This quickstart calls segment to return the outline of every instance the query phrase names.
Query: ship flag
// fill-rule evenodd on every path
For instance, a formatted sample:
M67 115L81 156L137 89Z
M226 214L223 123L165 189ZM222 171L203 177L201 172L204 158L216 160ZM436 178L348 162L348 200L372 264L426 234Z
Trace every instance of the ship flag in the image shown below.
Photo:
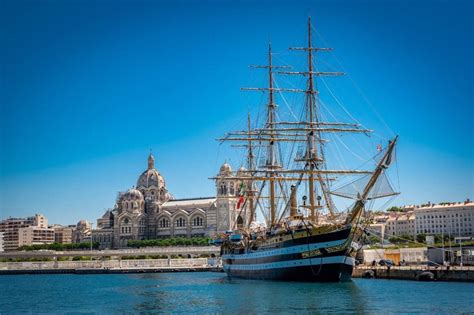
M239 210L242 205L244 201L244 184L243 181L240 185L239 194L239 199L237 205L237 210L238 208Z

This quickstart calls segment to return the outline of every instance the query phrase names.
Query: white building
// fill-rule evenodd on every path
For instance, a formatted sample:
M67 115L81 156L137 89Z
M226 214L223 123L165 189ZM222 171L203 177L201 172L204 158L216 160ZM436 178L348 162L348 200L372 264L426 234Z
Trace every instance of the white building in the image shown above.
M401 212L397 213L394 213L387 219L385 228L385 232L387 237L394 236L401 236L405 235L414 236L416 235L415 220L415 216L413 212Z
M36 214L35 216L24 218L10 218L0 221L0 232L3 232L3 247L5 251L16 250L19 246L19 229L31 226L39 228L47 228L48 224L46 217L41 214Z
M416 234L441 234L448 235L453 237L458 236L474 236L474 203L467 200L466 202L460 203L454 203L439 205L430 205L418 208L414 211L416 219Z
M4 232L0 232L0 252L3 252L4 250Z
M46 228L35 226L30 226L26 227L19 228L18 233L18 247L25 246L44 244L50 244L54 243L55 239L55 233L53 228Z
M374 224L370 224L369 227L370 232L382 240L386 239L385 238L385 230L386 224L384 223L372 223Z

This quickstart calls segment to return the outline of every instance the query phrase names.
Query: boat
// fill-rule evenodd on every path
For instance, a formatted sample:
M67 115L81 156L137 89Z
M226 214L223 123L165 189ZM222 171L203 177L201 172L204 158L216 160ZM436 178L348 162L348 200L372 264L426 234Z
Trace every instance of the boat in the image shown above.
M352 133L370 135L372 131L357 123L324 121L320 115L319 92L316 85L319 77L344 75L342 72L322 71L315 65L315 53L331 51L331 48L313 47L312 34L313 27L309 17L308 24L307 46L289 49L304 52L308 67L303 71L290 71L288 65L278 66L273 64L271 43L268 52L268 65L253 67L268 70L268 87L246 88L242 90L262 91L268 95L265 106L265 118L260 127L253 127L249 114L246 130L230 132L218 140L224 142L241 142L246 150L247 169L241 169L238 174L228 178L240 180L242 189L238 196L237 210L249 212L247 222L240 221L230 232L222 235L214 244L221 244L221 256L223 268L229 277L253 279L291 281L322 281L329 282L350 281L355 263L355 257L364 239L367 222L364 218L366 205L376 199L397 195L386 175L393 159L398 136L389 139L385 146L379 143L370 169L329 169L326 153L327 147L331 144L323 136L327 134ZM302 115L296 119L283 121L277 118L276 93L302 93ZM305 78L304 88L285 88L275 85L275 75L298 76ZM292 146L296 144L302 146L303 150L291 150L289 159L282 158L281 148L284 144ZM351 205L344 211L339 211L333 198L350 198ZM257 209L261 209L266 222L264 226L255 224ZM347 176L351 179L339 187L335 187L334 182ZM256 165L256 147L260 153L260 164Z

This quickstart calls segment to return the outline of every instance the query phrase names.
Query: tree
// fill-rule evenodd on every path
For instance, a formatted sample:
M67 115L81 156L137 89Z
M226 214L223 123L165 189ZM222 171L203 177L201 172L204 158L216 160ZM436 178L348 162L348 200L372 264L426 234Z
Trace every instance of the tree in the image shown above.
M400 207L394 206L386 210L389 212L401 212L402 210Z
M393 236L389 238L389 242L395 244L399 243L400 241L398 237Z
M421 243L425 243L426 239L426 234L417 234L416 239L417 242Z

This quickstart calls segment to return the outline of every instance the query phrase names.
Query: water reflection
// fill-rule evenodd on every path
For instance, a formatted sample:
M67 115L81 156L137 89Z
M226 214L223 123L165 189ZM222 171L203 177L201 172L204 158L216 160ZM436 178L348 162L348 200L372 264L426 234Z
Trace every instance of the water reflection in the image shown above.
M348 283L312 283L278 282L228 279L224 273L179 273L92 275L25 275L0 277L0 313L29 313L33 314L70 313L110 314L131 312L136 313L287 313L370 313L379 314L388 312L399 314L411 313L432 314L470 314L474 308L473 283L439 282L423 282L411 281L356 279Z
M340 283L317 283L277 282L256 280L228 279L226 275L221 273L178 274L141 275L137 278L146 282L140 287L131 287L129 293L136 296L138 300L134 307L136 311L143 312L153 311L158 312L212 312L253 313L257 312L286 313L308 312L315 313L335 312L340 313L354 312L359 313L366 313L363 295L354 282Z

